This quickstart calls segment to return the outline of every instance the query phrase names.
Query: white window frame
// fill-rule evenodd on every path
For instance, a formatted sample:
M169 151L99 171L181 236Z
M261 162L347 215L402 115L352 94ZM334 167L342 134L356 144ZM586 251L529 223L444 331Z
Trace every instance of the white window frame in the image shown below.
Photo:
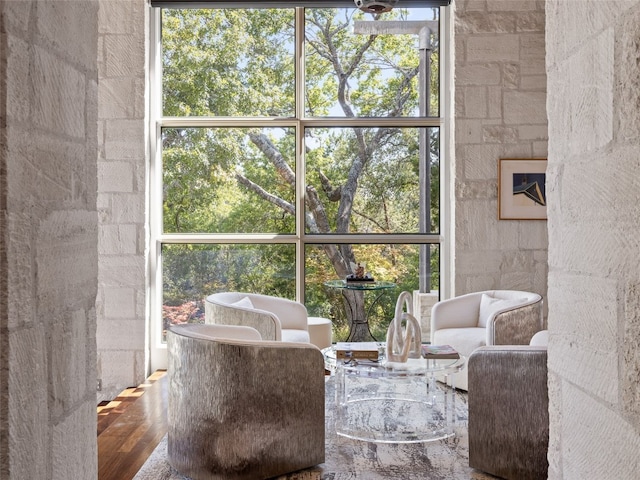
M162 234L162 179L161 128L187 126L208 127L231 126L242 127L265 126L265 120L206 118L179 118L162 116L161 8L150 7L148 86L148 120L147 205L148 233L146 282L148 358L149 371L167 368L166 344L162 342L162 264L161 251L163 243L197 243L226 244L230 243L269 244L275 242L282 244L296 244L296 296L298 301L304 298L304 247L308 244L346 243L353 244L423 244L428 243L439 244L440 266L440 298L448 298L453 290L452 260L451 255L453 239L451 234L452 200L451 132L450 122L452 110L450 59L452 35L449 8L440 7L440 116L425 118L355 118L305 118L303 105L299 98L304 81L302 72L303 58L296 58L296 78L301 79L296 86L297 119L269 119L269 126L295 127L298 136L297 144L302 146L305 127L322 127L361 126L378 127L387 125L402 126L403 122L409 127L439 127L440 134L440 235L422 234L312 235L304 232L304 161L298 162L303 155L299 153L296 163L297 190L296 195L296 235L271 234L252 235L180 234ZM297 28L304 28L304 8L296 8ZM296 48L297 56L304 56L303 48Z

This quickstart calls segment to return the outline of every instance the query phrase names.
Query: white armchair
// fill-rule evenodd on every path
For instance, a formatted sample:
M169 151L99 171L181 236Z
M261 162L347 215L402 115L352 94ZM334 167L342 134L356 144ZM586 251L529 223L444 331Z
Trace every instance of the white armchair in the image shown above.
M311 343L321 348L331 346L331 320L318 317L309 317L305 306L298 302L283 298L252 293L236 292L220 292L208 296L205 300L205 323L210 324L237 325L248 326L256 329L264 340Z
M511 290L491 290L467 294L438 302L433 307L431 317L431 343L437 345L451 345L462 355L468 358L475 349L487 345L528 345L534 334L543 329L542 297L535 293ZM468 390L467 367L453 377L455 387L464 390Z

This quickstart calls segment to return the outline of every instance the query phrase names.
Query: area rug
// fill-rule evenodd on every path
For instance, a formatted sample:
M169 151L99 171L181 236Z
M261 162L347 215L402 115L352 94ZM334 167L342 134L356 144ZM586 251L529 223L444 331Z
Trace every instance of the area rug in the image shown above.
M326 384L326 448L325 463L297 472L279 477L277 480L368 480L388 479L409 480L487 480L496 478L468 467L467 407L466 393L456 392L456 435L448 439L427 443L400 444L382 443L374 443L349 439L336 434L334 424L335 385L332 377L328 377ZM167 440L165 436L144 465L136 475L133 480L190 480L173 469L167 461Z

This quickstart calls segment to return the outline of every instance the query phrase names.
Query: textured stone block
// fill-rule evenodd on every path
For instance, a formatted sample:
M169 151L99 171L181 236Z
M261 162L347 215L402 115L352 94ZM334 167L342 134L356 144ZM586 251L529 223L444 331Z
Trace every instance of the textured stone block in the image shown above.
M99 17L99 30L101 34L125 34L130 33L136 29L136 21L143 21L144 17L136 16L137 9L135 8L135 4L140 2L135 2L131 0L109 0L100 2Z
M87 447L85 439L95 434L96 403L92 394L80 407L54 427L52 438L52 469L51 480L87 479L92 478L97 470L97 442L90 442Z
M490 14L485 11L481 12L468 12L456 18L456 34L463 34L492 33L510 33L516 31L516 17L510 13L494 13Z
M640 160L637 154L626 150L619 150L614 159L604 158L599 155L584 157L585 161L578 163L571 163L564 166L564 174L562 178L563 198L567 209L567 214L572 217L578 216L586 204L592 205L588 222L598 230L612 223L632 223L637 214L634 210L638 197L637 190L639 183L635 173L640 165ZM607 178L606 183L601 180ZM610 188L613 184L617 188ZM570 199L576 201L566 202ZM632 208L623 208L627 206Z
M140 120L110 120L105 122L105 144L104 148L106 160L122 160L143 161L145 154L145 147L144 122Z
M617 31L621 51L619 57L620 67L617 71L618 79L615 92L616 96L615 101L618 108L617 121L619 125L618 134L627 141L633 141L637 144L640 134L640 96L640 67L637 60L640 56L640 44L637 40L640 36L640 8L624 17L624 21Z
M610 301L618 296L616 282L601 278L564 274L555 274L551 271L549 279L549 291L548 298L550 315L549 328L554 334L553 354L549 358L549 368L571 379L571 382L588 392L611 403L617 403L618 397L617 312L610 309Z
M28 214L8 214L1 230L8 233L9 242L7 254L8 272L2 274L7 276L8 300L5 312L8 312L7 327L12 328L32 323L37 320L36 310L37 302L32 296L35 286L35 274L33 260L34 245L32 243L31 220Z
M93 390L87 390L88 377L95 381L95 366L89 363L89 352L95 349L95 343L91 343L89 339L88 325L95 325L95 311L78 310L70 313L70 318L63 318L54 322L50 329L49 348L53 351L50 374L53 381L52 390L55 400L50 409L50 416L64 417L66 412L70 411L86 397L88 393L93 394ZM71 342L76 345L74 349L63 349L62 346Z
M4 20L6 23L6 31L12 31L19 32L21 36L26 34L29 27L30 11L32 7L32 3L29 1L14 1L10 2L7 2L3 7L5 11Z
M494 11L533 11L539 8L539 0L498 0L500 1L487 2L487 9L489 12Z
M431 324L430 326L431 316L431 309L439 300L439 295L438 291L432 291L428 293L422 293L418 291L413 291L413 305L414 315L419 320L421 328L421 336L424 342L425 341L430 338Z
M502 64L502 84L504 88L511 89L518 89L520 84L520 68L519 64L507 62Z
M137 253L138 229L136 225L104 225L100 227L99 240L99 249L102 254L111 255L118 255L133 254Z
M486 88L482 86L470 86L464 88L464 117L469 118L480 118L484 119L487 115L487 101Z
M470 64L464 65L455 70L455 83L457 87L472 85L480 85L484 86L489 85L499 85L501 78L501 74L497 64Z
M71 137L84 139L85 133L85 107L86 79L84 75L62 59L41 48L35 47L34 63L31 76L34 90L40 93L34 100L33 109L33 120L36 125Z
M110 192L133 192L133 171L134 165L128 162L99 162L98 168L99 189L101 193Z
M479 144L482 142L482 138L481 123L476 120L470 121L462 118L456 122L456 137L465 143Z
M516 22L516 31L521 32L539 32L544 30L545 20L545 16L544 12L533 12L529 13L518 15Z
M104 256L101 258L100 281L101 286L120 287L128 286L137 287L144 285L145 275L145 264L144 259L137 255L127 255L125 256Z
M548 136L548 128L543 125L523 125L517 127L518 131L518 137L522 140L547 140Z
M488 106L488 113L487 117L491 119L502 119L503 115L502 87L498 86L489 86L487 90Z
M497 248L498 232L494 225L487 219L488 211L487 205L494 204L490 201L482 201L476 198L476 200L460 204L456 218L456 228L466 228L470 231L474 231L474 235L467 236L464 243L465 249L474 250L483 250Z
M625 287L624 302L624 344L622 348L623 359L621 369L622 405L625 413L630 416L636 429L640 428L640 384L638 380L640 376L640 283L635 279L628 282Z
M112 208L110 220L111 223L139 224L141 218L144 218L145 201L144 200L144 193L139 192L130 194L124 193L113 195L111 203Z
M9 465L12 478L31 479L43 479L47 477L47 450L49 430L49 414L47 404L49 383L45 366L47 362L46 329L41 325L36 327L9 332L7 340L10 346L8 353L8 382L2 394L3 405L7 407L8 423L4 427L9 455ZM58 345L60 349L66 345ZM34 399L41 400L36 403Z
M135 35L106 35L104 38L105 60L105 69L104 73L106 77L132 77L138 75L144 70L145 60L145 51L144 40L141 36Z
M490 272L496 272L495 264L499 264L502 257L501 251L493 250L481 251L475 250L471 251L466 249L464 250L460 249L457 253L457 259L460 264L465 266L460 276L468 275L473 276L483 275L486 279L491 277ZM495 288L495 285L491 285L487 288ZM457 295L467 292L456 292ZM481 290L479 287L476 291Z
M504 118L506 123L511 124L536 124L545 125L547 120L546 105L546 92L507 91L504 95Z
M543 221L534 221L519 225L518 244L520 248L534 251L537 250L539 251L546 250L541 246L548 245L548 234L547 223ZM545 253L543 260L546 262L547 258Z
M122 287L107 287L103 288L104 302L104 312L105 317L113 319L130 319L135 317L136 304L135 289Z
M612 29L608 29L591 39L582 42L582 46L575 55L569 59L571 93L568 98L570 111L570 146L572 152L582 152L605 146L613 138L613 120L614 54L614 37Z
M545 91L547 83L547 79L544 71L545 71L543 66L536 70L538 74L527 75L523 75L520 80L520 86L522 90L532 90Z
M131 386L140 384L144 379L144 375L135 372L144 372L144 370L136 369L136 365L134 351L130 351L116 348L112 349L108 348L104 344L104 340L110 340L110 337L117 337L124 332L109 332L104 329L100 328L100 323L105 320L98 320L98 357L97 361L98 369L97 377L102 379L102 391L98 393L98 400L111 400L119 395L125 387L123 385Z
M515 35L494 35L490 36L475 36L467 45L467 51L468 61L473 62L498 62L515 61L519 60L520 48L519 36Z
M500 144L507 143L516 143L518 140L518 132L515 127L495 126L484 126L483 129L483 141L486 143L496 143Z
M486 144L481 148L477 148L469 149L475 154L472 156L461 155L459 161L463 162L464 172L464 177L459 180L483 180L492 185L496 184L492 181L497 177L498 160L492 161L498 155L499 147L495 148L491 148ZM478 154L487 151L486 156ZM496 198L497 192L491 197ZM496 127L485 127L488 128L498 128Z
M68 1L62 2L55 0L43 0L38 2L38 15L34 15L41 44L45 44L50 51L64 54L65 58L69 60L71 64L78 64L95 67L97 43L98 17L93 13L97 11L97 1L92 1L79 3Z
M521 35L521 47L520 66L522 75L545 75L545 39L543 33L537 34ZM536 31L543 32L544 28L540 29Z
M135 86L135 79L131 78L105 78L100 81L99 104L99 114L101 119L130 118L134 116L137 92Z
M561 434L562 478L572 479L577 478L590 478L631 479L636 478L640 465L637 453L640 449L640 438L636 432L628 428L623 428L626 424L625 419L611 410L607 404L594 398L575 386L569 381L563 381L562 386L562 413Z
M132 319L114 319L106 318L98 320L97 329L97 337L99 340L99 347L102 352L110 350L114 351L118 351L123 354L126 352L133 352L139 349L139 345L145 343L145 325L134 318ZM130 357L130 363L125 372L119 372L115 375L116 370L110 374L106 372L103 365L103 380L105 376L120 376L131 380L134 369L134 365ZM116 364L108 365L109 370L115 369ZM125 387L120 386L120 391ZM134 385L129 382L129 386Z
M2 34L2 42L8 45L7 51L6 68L12 72L6 80L6 117L12 121L22 122L28 119L30 112L30 108L32 97L29 93L28 89L23 88L30 83L29 76L29 47L28 43L19 38L9 34Z
M458 183L456 186L456 197L461 200L478 199L496 199L496 182L492 180L493 181L469 181L462 183Z

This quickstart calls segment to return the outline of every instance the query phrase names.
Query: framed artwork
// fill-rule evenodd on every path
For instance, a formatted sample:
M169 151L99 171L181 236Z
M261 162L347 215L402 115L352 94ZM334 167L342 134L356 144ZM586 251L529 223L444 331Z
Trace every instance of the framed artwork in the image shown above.
M546 201L546 185L545 187L547 159L499 159L498 198L499 220L547 220Z

